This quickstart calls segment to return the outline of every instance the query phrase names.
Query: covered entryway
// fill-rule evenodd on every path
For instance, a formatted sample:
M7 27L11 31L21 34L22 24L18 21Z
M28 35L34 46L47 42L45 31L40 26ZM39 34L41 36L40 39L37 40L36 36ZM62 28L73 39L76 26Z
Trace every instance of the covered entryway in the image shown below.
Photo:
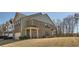
M39 28L35 27L27 27L25 30L25 35L26 35L31 38L38 38L39 36Z

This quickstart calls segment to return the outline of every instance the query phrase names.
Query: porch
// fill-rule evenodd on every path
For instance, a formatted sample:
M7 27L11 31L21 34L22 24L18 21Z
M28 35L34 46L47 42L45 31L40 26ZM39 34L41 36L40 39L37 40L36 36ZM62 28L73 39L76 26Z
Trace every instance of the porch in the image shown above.
M30 38L39 38L39 28L37 27L29 27L25 28L25 35L26 35Z

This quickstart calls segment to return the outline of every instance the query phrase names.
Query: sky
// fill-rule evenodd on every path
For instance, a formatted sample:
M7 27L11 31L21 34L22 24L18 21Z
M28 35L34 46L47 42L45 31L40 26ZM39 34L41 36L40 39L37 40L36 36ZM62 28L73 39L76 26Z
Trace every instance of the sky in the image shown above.
M48 14L51 19L52 20L56 20L54 21L58 20L61 20L69 15L71 15L75 13L73 12L41 12L44 14ZM0 24L2 24L11 19L11 18L15 18L14 17L16 13L17 12L0 12ZM26 15L36 14L34 13L40 13L38 12L19 12Z
M73 12L42 12L42 14L48 14L48 15L51 19L51 20L56 22L57 20L61 20L66 17L70 15L73 15L75 13ZM11 19L15 17L16 12L0 12L0 24L2 24ZM21 14L30 15L37 13L40 13L38 12L20 12ZM77 32L77 29L76 26L74 31ZM78 32L79 32L79 31L78 30Z

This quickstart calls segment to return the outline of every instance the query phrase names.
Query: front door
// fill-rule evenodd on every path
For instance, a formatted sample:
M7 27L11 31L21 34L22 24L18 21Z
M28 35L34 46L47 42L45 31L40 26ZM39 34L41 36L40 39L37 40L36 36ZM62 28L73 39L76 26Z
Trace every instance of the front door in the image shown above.
M37 38L37 31L34 29L32 29L32 38Z
M30 38L30 30L27 30L27 37Z
M31 38L38 38L37 37L37 31L34 29L32 29L31 32ZM27 37L29 37L30 39L30 30L27 30Z

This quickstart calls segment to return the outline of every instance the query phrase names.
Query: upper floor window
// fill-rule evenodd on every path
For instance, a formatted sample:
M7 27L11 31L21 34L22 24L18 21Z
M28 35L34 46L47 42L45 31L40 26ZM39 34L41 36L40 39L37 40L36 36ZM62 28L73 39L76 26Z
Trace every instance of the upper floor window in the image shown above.
M44 25L46 26L44 27L49 28L49 25L47 24Z
M49 36L49 32L46 31L45 34L47 36Z

